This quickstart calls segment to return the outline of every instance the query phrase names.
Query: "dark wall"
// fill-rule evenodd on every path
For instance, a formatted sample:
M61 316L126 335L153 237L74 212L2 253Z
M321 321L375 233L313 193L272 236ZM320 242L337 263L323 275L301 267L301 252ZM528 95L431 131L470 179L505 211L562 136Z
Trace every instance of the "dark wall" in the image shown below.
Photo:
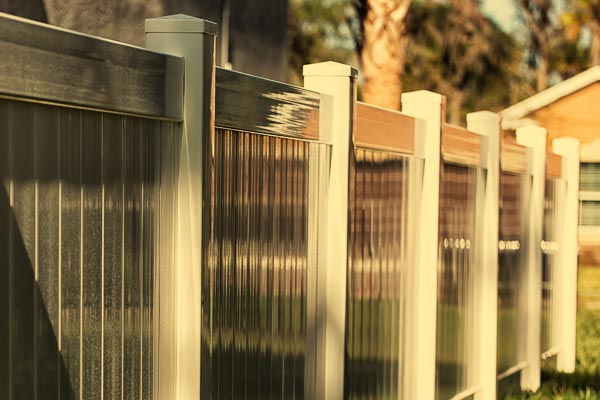
M0 0L0 12L3 12L35 20L93 35L111 39L140 46L145 46L144 19L165 15L163 2L168 0Z
M228 8L225 0L0 0L0 11L86 33L141 46L145 46L144 19L166 15L181 13L203 18L219 24L219 34L217 38L217 65L223 65L227 60L235 70L281 81L288 81L287 25L288 0L229 0ZM222 54L220 49L227 49L221 42L228 37L228 54ZM228 24L222 20L223 11L229 10Z
M219 23L220 21L221 10L223 1L221 0L163 0L164 2L166 14L185 14L205 19Z
M203 18L218 23L220 34L217 39L218 48L217 63L222 66L224 60L228 60L233 69L268 78L283 81L288 80L287 22L288 4L287 0L229 0L228 8L225 0L173 0L165 3L167 14L183 13ZM226 57L220 52L223 48L221 40L228 35L229 41L229 50ZM221 14L229 8L229 23L224 23ZM228 27L230 32L222 31Z
M285 82L288 78L287 31L287 1L281 0L232 0L230 26L230 59L234 69Z
M43 0L0 0L0 12L2 12L38 21L43 22L47 22L47 17L44 5Z

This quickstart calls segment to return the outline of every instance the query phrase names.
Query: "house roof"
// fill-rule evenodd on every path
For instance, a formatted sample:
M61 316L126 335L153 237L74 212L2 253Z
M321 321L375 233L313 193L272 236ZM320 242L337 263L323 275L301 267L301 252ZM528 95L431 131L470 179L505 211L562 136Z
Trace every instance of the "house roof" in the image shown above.
M524 100L505 109L500 112L503 118L503 125L504 129L514 129L519 126L532 123L530 119L523 119L528 115L557 101L600 80L600 66L597 65L585 71L559 83Z

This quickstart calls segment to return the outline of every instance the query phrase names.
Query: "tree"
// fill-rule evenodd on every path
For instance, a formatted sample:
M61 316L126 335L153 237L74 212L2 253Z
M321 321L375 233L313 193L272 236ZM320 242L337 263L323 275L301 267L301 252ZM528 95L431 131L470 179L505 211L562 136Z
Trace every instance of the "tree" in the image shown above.
M302 84L302 67L306 64L324 61L336 61L347 64L357 65L354 37L350 27L355 25L352 6L348 0L332 0L327 2L320 0L290 0L289 7L288 27L289 51L290 81L296 84Z
M402 78L406 57L406 50L407 40L405 35L406 27L406 18L409 11L411 0L355 0L354 4L360 23L360 34L357 41L357 50L359 51L364 81L362 89L362 97L365 102L393 109L400 109L400 98L402 91Z
M553 43L560 35L556 13L553 0L516 0L522 15L525 21L528 32L529 40L529 65L535 71L536 89L539 91L545 90L548 86L549 68L549 56Z
M448 95L450 120L456 123L463 118L466 109L484 108L498 110L532 94L532 90L523 72L522 60L522 49L513 38L505 33L481 13L478 0L415 1L404 18L402 39L405 43L398 46L391 43L389 35L383 51L393 51L397 57L400 46L403 61L392 70L391 77L373 91L373 79L367 79L374 73L364 73L364 86L360 87L363 100L387 107L399 108L400 95L403 88L408 90L427 89ZM363 56L363 73L370 63L366 55L373 57L375 49L368 50L366 38L368 1L346 0L290 0L290 63L294 82L300 82L302 64L332 59L342 62L354 64L357 60L352 55L355 47L357 56ZM385 38L384 34L390 27L382 28L380 37ZM377 64L381 64L379 57L374 57Z
M591 34L591 41L589 51L589 62L593 65L600 65L600 0L572 0L570 3L570 9L563 14L561 20L566 29L567 36L573 41L577 41L581 35L582 28L588 28Z
M455 0L448 2L414 2L407 24L407 32L408 38L406 71L404 81L407 89L426 89L442 93L448 96L448 109L449 119L453 124L463 120L465 107L470 109L481 108L501 109L515 100L513 83L518 83L522 86L527 86L521 76L520 71L521 50L515 41L481 12L476 1Z

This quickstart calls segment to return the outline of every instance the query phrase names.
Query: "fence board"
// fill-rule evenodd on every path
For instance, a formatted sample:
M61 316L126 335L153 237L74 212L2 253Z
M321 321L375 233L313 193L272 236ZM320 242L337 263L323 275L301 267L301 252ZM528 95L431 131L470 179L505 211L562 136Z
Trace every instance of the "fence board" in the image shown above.
M478 135L460 127L448 124L443 124L442 129L441 150L444 161L449 162L472 166L479 166L481 162L481 137Z
M358 102L356 112L356 128L354 140L355 146L373 149L411 154L414 152L415 119L396 111L379 108L365 103Z
M294 86L268 80L233 71L216 68L215 125L219 127L247 132L263 133L272 135L311 140L325 140L325 132L319 130L321 94Z
M89 108L175 119L182 119L183 59L103 39L3 14L0 17L0 53L10 57L0 57L0 69L3 75L0 81L0 94L80 106Z

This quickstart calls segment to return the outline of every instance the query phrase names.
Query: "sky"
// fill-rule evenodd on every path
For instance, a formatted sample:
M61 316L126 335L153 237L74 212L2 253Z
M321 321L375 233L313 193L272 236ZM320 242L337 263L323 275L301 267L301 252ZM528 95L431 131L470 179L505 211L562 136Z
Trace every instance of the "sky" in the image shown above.
M515 8L514 0L483 0L483 10L488 16L492 18L507 32L511 31L515 28L516 18L517 20Z

